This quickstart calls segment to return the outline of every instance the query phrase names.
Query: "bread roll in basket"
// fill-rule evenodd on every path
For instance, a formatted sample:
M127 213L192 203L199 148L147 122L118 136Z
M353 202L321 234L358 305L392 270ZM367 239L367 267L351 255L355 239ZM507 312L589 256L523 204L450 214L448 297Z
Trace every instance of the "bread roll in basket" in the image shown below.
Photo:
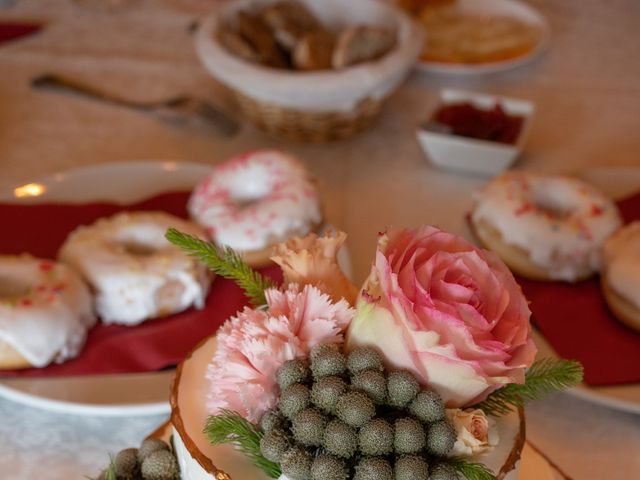
M377 116L384 100L395 90L408 74L422 50L425 35L422 29L393 4L375 0L300 0L326 28L336 31L354 25L380 26L393 30L397 36L395 47L381 58L338 70L322 70L306 72L271 68L243 60L230 52L218 41L218 29L241 11L253 10L278 0L238 0L219 5L203 22L196 35L196 49L205 69L220 82L229 88L238 102L240 110L246 119L269 133L301 141L320 142L350 137L371 125Z

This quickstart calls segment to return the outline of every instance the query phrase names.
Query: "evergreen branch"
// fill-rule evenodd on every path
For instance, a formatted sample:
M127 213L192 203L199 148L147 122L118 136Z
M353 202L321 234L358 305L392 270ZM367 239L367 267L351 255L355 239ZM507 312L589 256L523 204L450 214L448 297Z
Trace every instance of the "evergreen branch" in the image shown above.
M488 414L496 416L504 415L518 407L523 406L525 402L541 399L549 394L570 388L581 382L583 377L583 367L578 361L559 360L547 358L535 362L526 372L524 384L510 384L497 390L477 406Z
M257 272L247 265L238 253L228 247L220 248L210 242L204 241L194 236L183 233L171 227L165 235L168 241L182 249L187 254L199 260L218 275L235 281L249 299L252 305L257 307L266 304L265 289L277 287L275 282Z
M278 478L281 474L279 465L266 459L261 453L260 448L260 441L263 434L257 427L235 412L226 410L222 410L220 414L215 416L209 416L204 431L211 445L229 444L235 446L236 449L247 457L253 465L262 470L265 474L271 478Z
M117 480L116 470L115 465L113 458L110 458L110 463L107 469L105 470L104 475L104 480Z
M462 458L451 458L447 459L447 463L451 466L461 475L468 480L496 480L496 478L492 472L483 464L475 462L471 462Z

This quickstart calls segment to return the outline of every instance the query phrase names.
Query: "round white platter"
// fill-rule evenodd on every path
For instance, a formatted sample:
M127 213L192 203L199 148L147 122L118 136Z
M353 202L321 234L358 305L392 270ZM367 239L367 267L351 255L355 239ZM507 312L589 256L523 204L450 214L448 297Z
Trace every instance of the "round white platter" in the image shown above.
M526 3L516 0L456 0L456 9L461 12L486 17L506 17L513 18L529 25L536 27L540 32L538 43L530 52L512 59L474 64L452 63L429 61L419 61L416 66L417 70L428 73L464 75L472 75L496 73L510 70L531 62L548 48L550 41L550 30L547 20L535 9Z
M32 180L28 183L0 190L0 202L17 202L25 204L48 202L79 203L101 201L124 204L134 202L165 192L189 190L208 173L211 167L205 164L163 161L134 161L83 167ZM170 386L174 376L174 369L165 371L135 374L102 375L59 378L0 378L0 396L35 407L58 412L86 415L152 415L170 412L169 401ZM340 254L340 264L347 275L351 274L351 264L347 249L343 248Z
M167 371L133 374L102 375L59 378L14 378L0 379L0 396L35 407L58 412L86 415L152 415L171 412L168 401L170 385L175 372L171 369ZM55 201L73 203L106 201L124 204L134 202L163 192L189 190L207 173L210 167L203 164L149 161L136 161L84 167L36 179L25 185L16 185L0 193L0 201L7 202L34 203Z

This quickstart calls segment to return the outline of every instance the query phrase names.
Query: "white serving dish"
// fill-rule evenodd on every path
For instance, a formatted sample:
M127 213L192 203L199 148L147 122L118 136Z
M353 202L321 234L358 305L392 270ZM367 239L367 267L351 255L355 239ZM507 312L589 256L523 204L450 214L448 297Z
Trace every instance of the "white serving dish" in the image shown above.
M493 74L511 70L530 63L536 59L549 48L551 36L549 24L542 14L527 2L516 0L455 0L456 10L462 13L476 15L487 18L496 17L506 17L514 19L536 28L541 32L537 43L533 49L525 54L509 59L474 64L458 63L450 63L421 60L415 65L418 71L430 74L434 73L438 74L467 76Z
M437 109L444 105L468 101L478 108L489 109L497 103L501 104L507 114L523 116L524 120L521 131L516 142L512 144L507 144L458 136L448 133L442 133L429 130L420 127L417 131L417 138L423 150L433 164L439 168L468 174L484 176L493 176L509 168L515 161L522 150L527 139L534 112L534 104L528 101L493 95L476 93L450 89L446 89L441 92Z

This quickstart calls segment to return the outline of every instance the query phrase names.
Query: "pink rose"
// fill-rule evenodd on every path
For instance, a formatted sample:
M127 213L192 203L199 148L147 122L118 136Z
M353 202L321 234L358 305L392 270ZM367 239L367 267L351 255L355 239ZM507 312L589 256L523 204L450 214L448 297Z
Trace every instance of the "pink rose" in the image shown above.
M475 247L463 239L430 226L425 226L415 230L392 230L381 236L373 268L358 298L356 315L348 330L347 346L372 345L385 354L390 367L410 370L425 384L439 392L449 407L461 407L481 401L494 390L506 384L523 382L525 369L531 365L537 350L531 338L530 311L520 288L506 266L493 254Z

